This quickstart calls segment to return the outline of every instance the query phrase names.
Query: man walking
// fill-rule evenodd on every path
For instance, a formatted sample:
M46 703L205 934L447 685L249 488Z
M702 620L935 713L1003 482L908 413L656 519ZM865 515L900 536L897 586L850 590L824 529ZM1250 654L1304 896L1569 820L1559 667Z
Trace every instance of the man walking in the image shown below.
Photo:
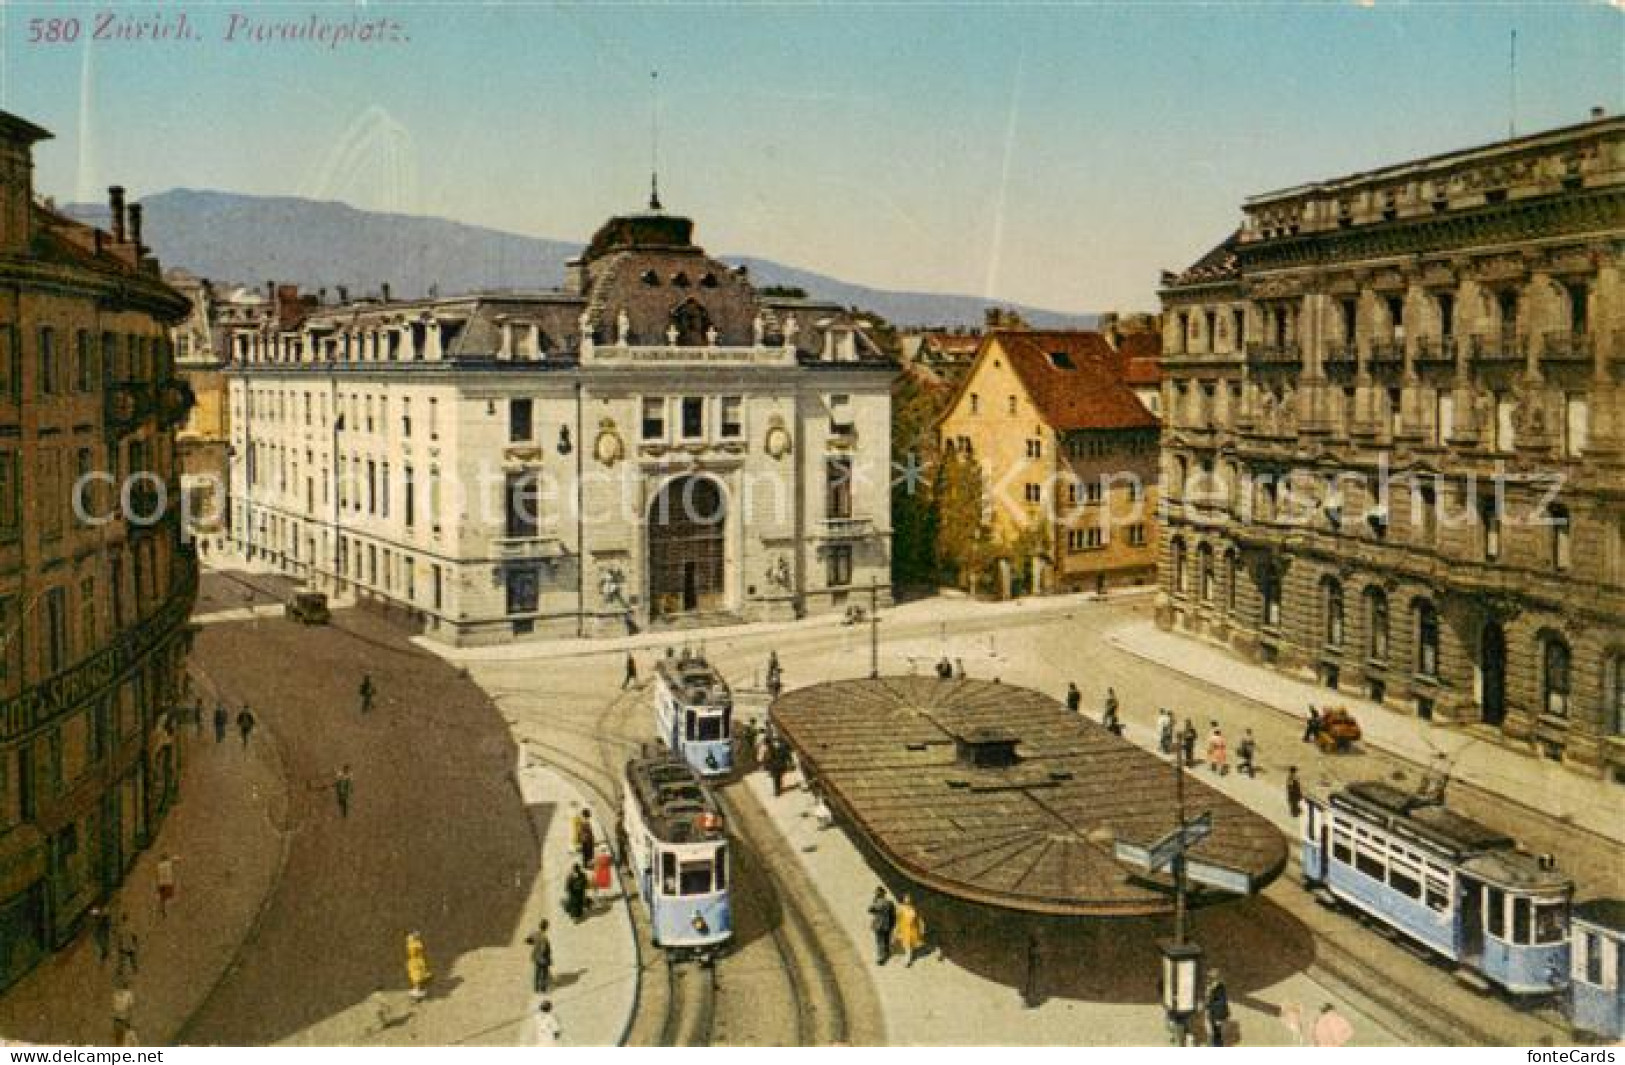
M630 687L635 687L638 682L637 664L633 655L629 652L626 657L624 674L621 689L625 690Z
M527 938L527 942L531 947L531 957L533 968L533 989L536 994L546 994L550 989L552 957L552 950L549 935L549 922L543 919L534 934Z
M1295 819L1300 816L1303 797L1303 793L1296 765L1288 768L1288 774L1285 786L1286 799L1291 816Z
M1197 731L1192 720L1187 717L1180 735L1181 751L1184 765L1187 769L1196 765L1195 754L1195 749L1197 738Z
M250 737L256 723L256 719L246 702L237 715L236 722L241 738L242 744L245 749L248 745Z
M1244 734L1238 745L1238 772L1246 774L1251 779L1256 776L1255 760L1256 752L1256 742L1250 728L1245 730Z
M333 785L336 800L342 818L347 818L350 806L353 787L350 765L345 763L336 775Z
M896 908L883 887L877 887L873 900L868 908L871 930L874 936L877 965L884 965L890 957L892 936L896 926Z
M1227 988L1218 969L1213 969L1211 976L1206 999L1206 1015L1209 1027L1210 1047L1225 1047L1225 1029L1230 1016Z
M97 905L91 908L92 929L100 963L105 965L110 955L112 942L113 926L112 915L104 905Z
M768 770L772 784L774 797L781 796L783 789L783 778L788 769L789 757L788 749L783 741L776 738L770 741L769 747Z
M580 857L580 864L584 869L591 866L596 848L596 838L591 818L590 808L583 808L574 818L572 824L572 839Z
M373 706L376 689L370 673L365 673L359 687L360 711L364 714L370 712Z
M1166 707L1160 707L1158 713L1157 728L1159 752L1166 757L1173 755L1174 745L1174 731L1175 727L1173 715Z
M217 744L223 742L226 734L228 722L228 712L224 702L217 702L213 717L214 733Z
M1312 703L1308 709L1308 715L1303 736L1303 742L1310 743L1317 742L1321 729L1321 720L1317 709Z
M1069 683L1066 698L1066 705L1069 712L1076 714L1080 712L1081 706L1081 693L1074 681Z

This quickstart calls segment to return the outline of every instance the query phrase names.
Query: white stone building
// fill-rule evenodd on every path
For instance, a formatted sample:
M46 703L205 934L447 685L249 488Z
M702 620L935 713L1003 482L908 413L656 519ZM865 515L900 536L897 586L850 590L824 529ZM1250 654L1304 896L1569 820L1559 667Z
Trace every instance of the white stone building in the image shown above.
M795 617L890 593L890 362L838 305L759 294L743 271L709 258L691 240L692 222L656 211L613 219L602 227L559 291L312 306L291 300L259 334L244 338L230 372L233 540L236 549L323 588L348 590L407 611L433 636L458 644L491 643L529 635L599 635L661 625Z

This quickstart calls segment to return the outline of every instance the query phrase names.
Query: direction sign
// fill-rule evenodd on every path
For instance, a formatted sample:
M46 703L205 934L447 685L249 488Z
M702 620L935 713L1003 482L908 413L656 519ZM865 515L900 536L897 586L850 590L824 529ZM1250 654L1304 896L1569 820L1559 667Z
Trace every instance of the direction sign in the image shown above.
M1206 812L1180 826L1151 845L1147 850L1147 862L1149 869L1154 871L1168 866L1174 858L1207 838L1211 835L1213 824L1211 812Z

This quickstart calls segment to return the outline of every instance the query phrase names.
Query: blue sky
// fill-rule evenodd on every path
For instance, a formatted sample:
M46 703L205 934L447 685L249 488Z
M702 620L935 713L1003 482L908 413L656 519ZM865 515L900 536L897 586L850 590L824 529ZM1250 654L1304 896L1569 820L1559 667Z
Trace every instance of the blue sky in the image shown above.
M1245 195L1504 137L1509 124L1508 34L1518 30L1517 128L1521 133L1583 120L1592 104L1625 111L1625 8L1617 1L1478 4L1119 4L1020 6L985 4L338 4L304 3L32 4L1 1L0 105L57 133L37 154L37 187L62 199L122 182L138 196L177 186L337 198L362 206L436 215L541 236L582 240L610 213L639 207L648 190L652 69L660 70L662 189L667 206L696 218L701 241L715 252L751 253L880 286L961 292L1070 310L1151 309L1159 270L1191 262L1232 228ZM396 18L407 41L339 47L223 41L232 11L264 22ZM185 11L200 40L103 43L64 44L29 44L31 19L79 17L86 37L99 10L131 15Z

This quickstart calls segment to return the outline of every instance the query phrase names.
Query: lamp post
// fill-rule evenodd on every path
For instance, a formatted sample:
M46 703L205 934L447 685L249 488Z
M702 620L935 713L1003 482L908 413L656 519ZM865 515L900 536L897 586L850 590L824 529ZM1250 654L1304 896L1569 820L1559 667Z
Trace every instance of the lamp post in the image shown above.
M1200 978L1203 952L1201 947L1188 941L1187 879L1184 835L1187 827L1184 798L1185 771L1180 759L1176 758L1173 764L1175 774L1176 832L1182 837L1170 863L1175 892L1173 940L1160 943L1161 961L1161 981L1163 1004L1171 1032L1177 1045L1184 1046L1188 1043L1190 1023L1200 1004Z

